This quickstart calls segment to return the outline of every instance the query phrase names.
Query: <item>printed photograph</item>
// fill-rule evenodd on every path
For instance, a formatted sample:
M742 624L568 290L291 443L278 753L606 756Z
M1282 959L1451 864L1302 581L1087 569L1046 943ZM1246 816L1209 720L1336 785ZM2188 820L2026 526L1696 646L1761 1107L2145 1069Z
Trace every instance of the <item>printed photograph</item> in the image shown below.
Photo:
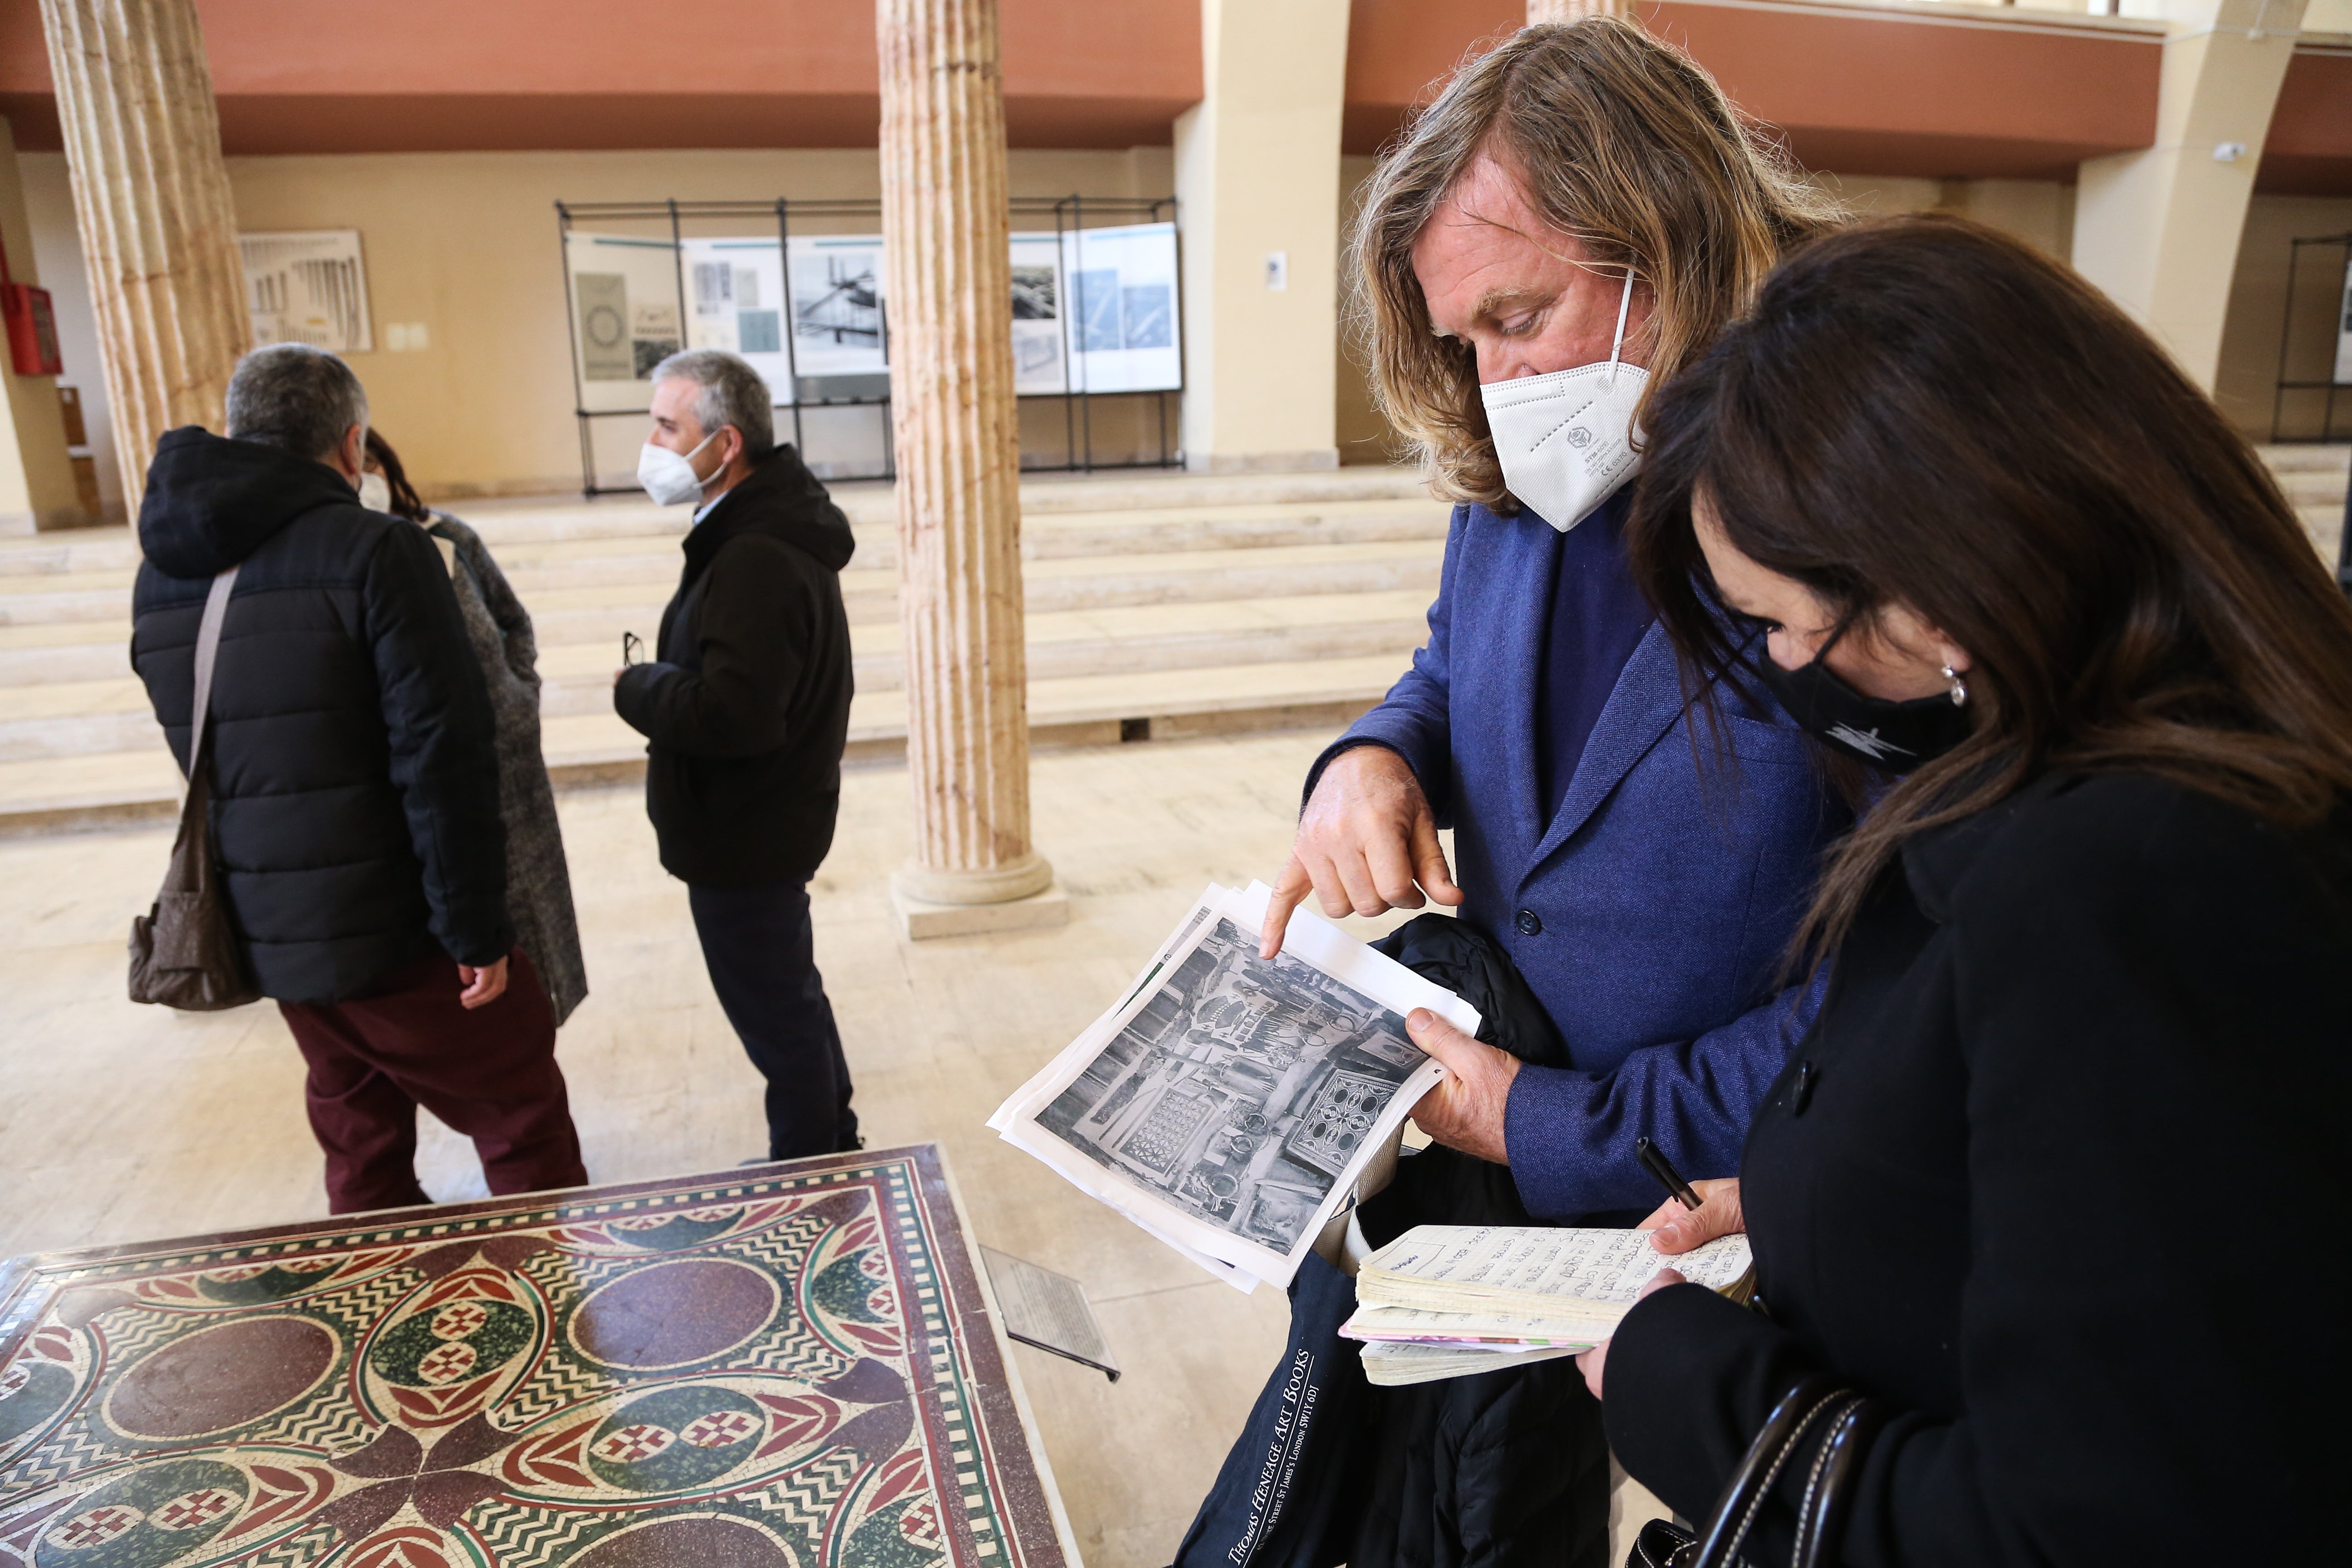
M1286 952L1269 967L1256 957L1256 937L1221 917L1197 948L1163 978L1147 1004L1071 1084L1036 1116L1037 1123L1108 1169L1118 1171L1199 1219L1286 1254L1297 1245L1321 1203L1402 1084L1425 1059L1405 1033L1402 1017Z

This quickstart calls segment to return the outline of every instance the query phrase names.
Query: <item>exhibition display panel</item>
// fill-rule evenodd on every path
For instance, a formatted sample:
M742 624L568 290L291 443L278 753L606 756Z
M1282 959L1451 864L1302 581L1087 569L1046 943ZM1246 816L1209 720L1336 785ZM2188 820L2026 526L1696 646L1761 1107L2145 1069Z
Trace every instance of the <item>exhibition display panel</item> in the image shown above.
M637 434L620 423L649 407L653 367L681 348L716 348L743 356L769 384L779 430L825 479L891 476L888 299L879 201L558 203L584 495L628 490ZM1076 197L1013 201L1011 332L1016 395L1024 401L1023 468L1080 470L1180 464L1170 396L1183 387L1178 247L1173 200L1105 200ZM1120 405L1129 435L1123 450L1103 451L1097 432L1106 399ZM1061 419L1039 418L1038 400L1059 400ZM1058 426L1060 454L1040 438Z

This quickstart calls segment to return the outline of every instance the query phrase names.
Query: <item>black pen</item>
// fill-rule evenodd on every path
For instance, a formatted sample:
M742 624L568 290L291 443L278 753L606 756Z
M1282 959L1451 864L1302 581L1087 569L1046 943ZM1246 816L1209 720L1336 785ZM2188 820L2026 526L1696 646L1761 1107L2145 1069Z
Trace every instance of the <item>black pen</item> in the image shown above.
M1695 1211L1702 1206L1702 1199L1649 1139L1641 1136L1636 1142L1637 1158L1649 1173L1665 1187L1669 1194L1687 1209Z

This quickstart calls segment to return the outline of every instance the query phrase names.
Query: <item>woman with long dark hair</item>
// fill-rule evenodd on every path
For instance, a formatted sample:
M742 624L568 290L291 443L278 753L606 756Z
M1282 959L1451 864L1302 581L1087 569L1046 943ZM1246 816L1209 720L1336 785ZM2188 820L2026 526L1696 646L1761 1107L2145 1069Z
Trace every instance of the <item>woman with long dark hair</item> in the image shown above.
M2151 339L2074 274L1986 229L1917 218L1843 232L1804 247L1766 283L1754 310L1657 400L1632 542L1636 570L1677 643L1690 689L1760 681L1829 749L1883 775L1874 804L1833 857L1799 940L1831 973L1824 1007L1754 1121L1737 1182L1707 1183L1700 1212L1660 1211L1662 1251L1744 1226L1756 1251L1760 1313L1678 1282L1654 1289L1586 1367L1625 1468L1685 1515L1703 1518L1777 1403L1808 1377L1867 1396L1881 1424L1852 1474L1838 1561L1855 1564L2318 1562L2347 1467L2347 1257L2329 1202L2352 1115L2352 614L2257 458ZM1817 1449L1798 1445L1759 1521L1758 1563L1787 1548Z
M562 1025L584 998L588 989L566 859L542 750L535 636L530 617L479 535L463 521L425 504L390 442L370 426L362 486L363 504L416 523L434 538L449 569L467 632L488 689L496 728L502 817L507 830L509 918L548 994L557 1025Z

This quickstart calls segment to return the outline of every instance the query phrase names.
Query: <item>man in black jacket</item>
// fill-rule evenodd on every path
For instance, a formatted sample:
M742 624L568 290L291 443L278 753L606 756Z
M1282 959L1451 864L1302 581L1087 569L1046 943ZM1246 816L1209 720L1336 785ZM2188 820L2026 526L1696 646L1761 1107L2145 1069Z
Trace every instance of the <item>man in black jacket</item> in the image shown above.
M663 504L698 501L680 584L661 621L655 661L615 673L615 710L648 740L647 802L664 867L685 883L715 992L753 1063L765 1078L771 1160L860 1147L848 1069L814 955L807 885L833 841L852 687L851 654L838 574L855 550L849 524L792 447L774 445L769 388L746 362L708 349L672 355L654 371L653 432L639 466L647 492Z
M194 641L213 577L238 567L216 654L209 718L215 844L242 954L263 994L277 1000L308 1063L307 1109L325 1157L332 1213L425 1203L413 1170L418 1103L474 1141L494 1194L584 1184L546 995L507 921L504 839L489 701L439 554L422 530L358 503L367 414L358 378L335 356L295 343L248 353L227 388L228 439L188 426L160 439L142 507L131 658L184 771L190 751Z

